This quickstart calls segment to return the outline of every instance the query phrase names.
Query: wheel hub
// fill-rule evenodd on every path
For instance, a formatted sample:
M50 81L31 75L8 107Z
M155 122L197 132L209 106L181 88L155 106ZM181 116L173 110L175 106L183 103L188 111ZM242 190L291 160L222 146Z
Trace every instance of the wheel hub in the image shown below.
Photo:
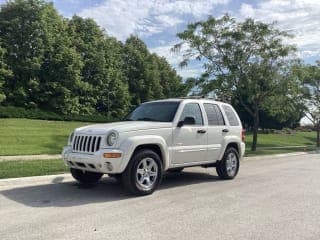
M139 187L145 190L150 190L156 181L158 173L158 167L156 161L152 158L149 157L147 158L142 159L138 165L137 169L136 176L137 183Z

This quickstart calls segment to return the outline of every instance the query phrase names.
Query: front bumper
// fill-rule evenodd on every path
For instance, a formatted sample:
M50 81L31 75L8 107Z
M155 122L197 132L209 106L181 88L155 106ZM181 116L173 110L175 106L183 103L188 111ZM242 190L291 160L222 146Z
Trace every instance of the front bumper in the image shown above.
M65 146L62 153L62 158L66 166L70 168L82 169L88 171L104 173L121 173L124 169L123 159L124 155L122 150L116 149L101 149L93 154L85 153L73 152L71 146ZM103 153L121 153L121 157L117 158L105 158Z

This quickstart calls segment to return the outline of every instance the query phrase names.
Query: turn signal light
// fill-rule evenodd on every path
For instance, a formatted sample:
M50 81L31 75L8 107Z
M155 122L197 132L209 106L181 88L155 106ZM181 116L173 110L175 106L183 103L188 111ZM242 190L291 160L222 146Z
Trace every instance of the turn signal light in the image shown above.
M105 158L120 158L122 154L120 153L104 153L103 156Z
M245 129L242 129L241 136L242 142L245 142Z

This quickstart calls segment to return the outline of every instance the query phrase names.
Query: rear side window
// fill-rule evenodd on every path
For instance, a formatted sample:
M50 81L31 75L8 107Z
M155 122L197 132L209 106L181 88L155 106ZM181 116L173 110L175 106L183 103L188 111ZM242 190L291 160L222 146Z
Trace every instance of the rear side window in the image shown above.
M180 121L182 121L186 118L184 117L194 117L196 125L203 125L203 120L200 107L199 104L195 103L189 103L185 105L182 113L180 119Z
M223 110L224 110L229 121L229 124L232 126L238 126L240 125L238 120L234 111L230 106L226 105L222 105Z
M214 126L221 125L225 125L224 119L220 109L216 104L205 103L204 106L207 116L208 120L208 124L211 125L216 125Z

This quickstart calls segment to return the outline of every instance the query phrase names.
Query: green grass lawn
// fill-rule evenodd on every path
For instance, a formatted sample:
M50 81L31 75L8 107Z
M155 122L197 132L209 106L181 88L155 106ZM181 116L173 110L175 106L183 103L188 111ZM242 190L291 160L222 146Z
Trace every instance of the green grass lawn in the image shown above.
M86 125L86 123L78 122L53 121L22 119L0 119L0 155L19 155L42 154L54 154L61 153L63 147L66 143L69 135L74 128Z
M273 154L290 152L303 151L308 150L306 151L315 150L316 136L316 132L295 132L291 134L258 134L258 144L256 153L251 151L252 139L252 133L246 133L246 156L254 155ZM296 147L301 146L303 147Z
M74 128L86 125L88 123L76 122L54 121L19 119L0 119L0 155L18 155L41 154L57 154L61 153L62 147L66 144L68 136ZM314 146L316 141L316 132L296 132L292 134L258 134L258 147L257 152L254 153L250 152L252 141L252 133L246 133L246 143L247 155L266 154L270 154L287 152L300 151L304 150L305 147L296 148L291 146L308 146L306 149L310 150L314 148L310 145ZM271 149L275 147L286 147L279 149Z
M66 143L69 134L74 128L86 125L86 123L78 122L48 121L40 120L18 119L0 119L0 155L17 155L40 154L56 154L61 152L62 148ZM316 132L296 132L292 134L258 134L258 147L256 152L251 152L252 136L251 132L246 134L246 156L282 153L309 150L313 150L316 142ZM6 178L45 175L62 173L67 171L67 168L64 166L63 161L59 160L43 160L21 161L4 161L0 162L0 178Z
M1 161L0 164L0 179L7 178L34 176L46 175L63 173L68 171L67 167L66 167L61 159L57 159L59 160L43 160L21 161Z

